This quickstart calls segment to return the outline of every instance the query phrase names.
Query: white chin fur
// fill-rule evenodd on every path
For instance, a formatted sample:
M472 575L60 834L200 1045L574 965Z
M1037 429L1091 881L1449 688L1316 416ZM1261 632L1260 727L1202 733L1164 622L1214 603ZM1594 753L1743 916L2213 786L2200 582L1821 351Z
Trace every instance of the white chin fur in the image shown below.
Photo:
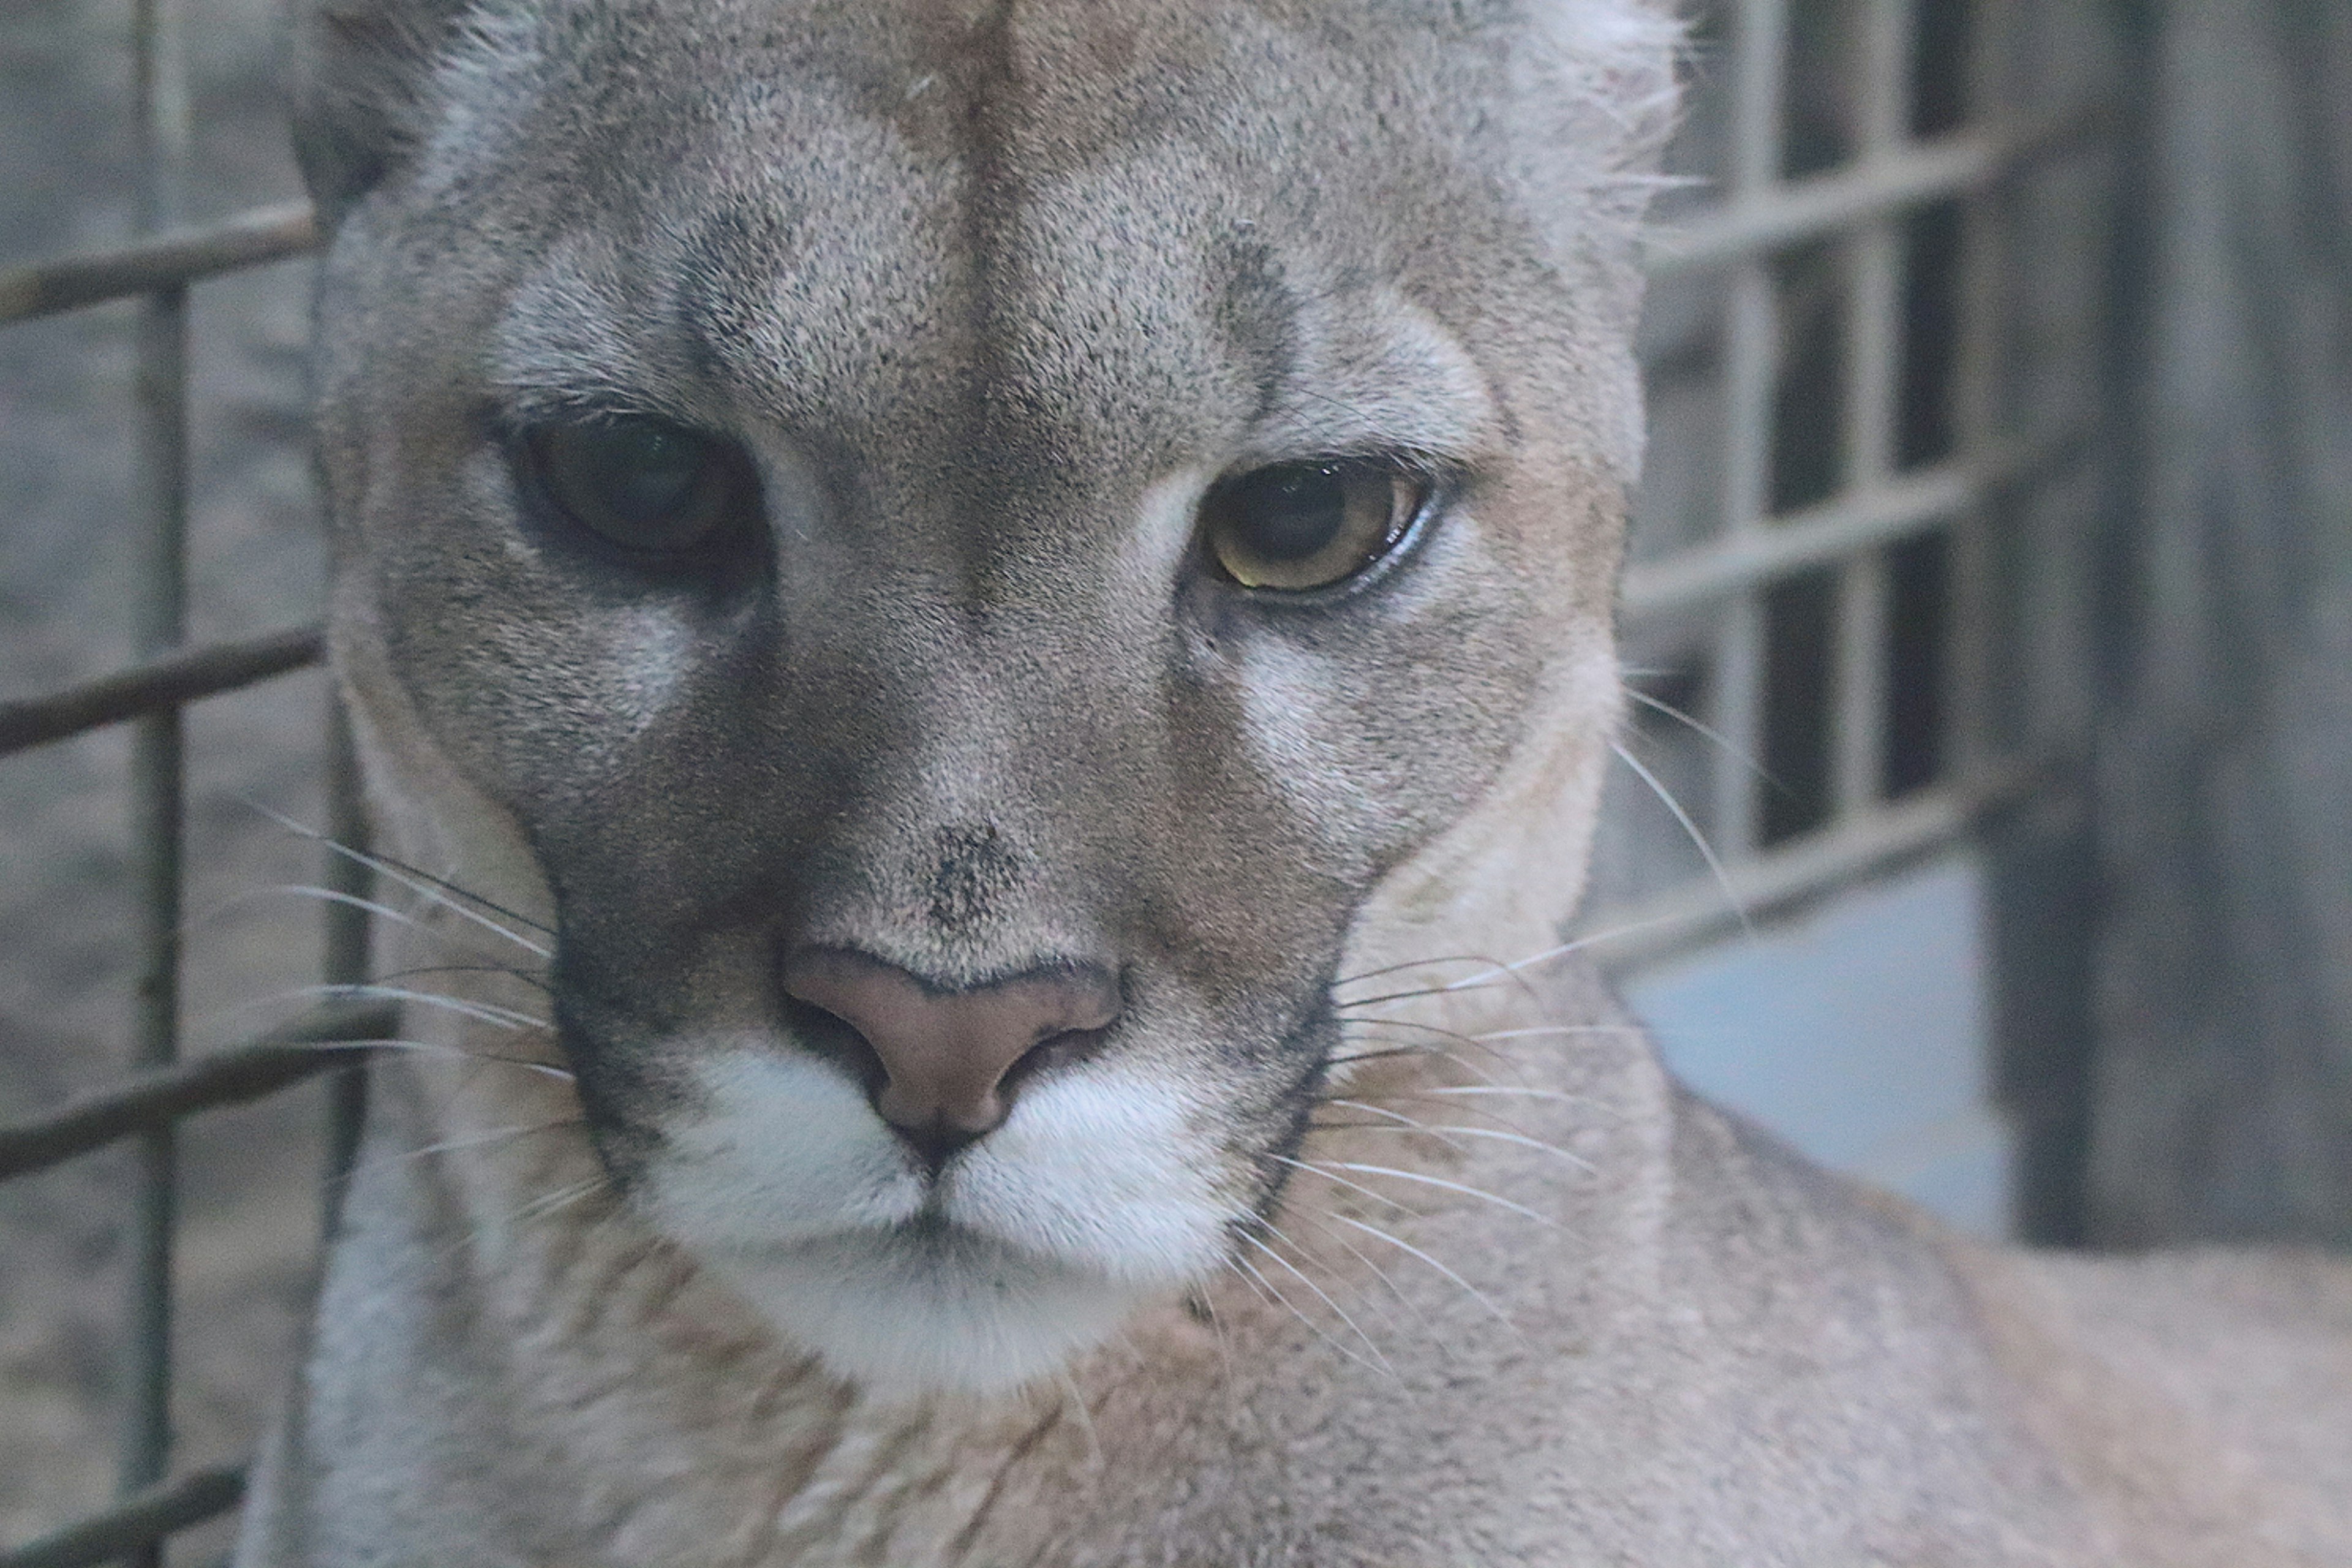
M885 1392L1000 1391L1040 1378L1108 1336L1140 1303L1207 1276L1222 1258L1227 1212L1214 1201L1208 1176L1216 1158L1177 1091L1096 1060L1029 1085L1004 1125L953 1159L934 1185L845 1075L828 1064L765 1040L709 1053L697 1072L708 1110L668 1131L667 1149L646 1171L641 1199L652 1220L734 1284L781 1331L847 1378Z

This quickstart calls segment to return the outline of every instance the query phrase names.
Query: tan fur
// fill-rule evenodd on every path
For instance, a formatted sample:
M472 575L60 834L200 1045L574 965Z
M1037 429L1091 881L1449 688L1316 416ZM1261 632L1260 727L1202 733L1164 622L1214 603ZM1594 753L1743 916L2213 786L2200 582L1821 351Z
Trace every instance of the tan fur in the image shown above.
M333 638L389 850L474 896L427 900L381 956L456 1005L410 1008L413 1038L476 1059L388 1061L308 1362L248 1510L242 1567L712 1565L2199 1564L2352 1563L2352 1274L2322 1260L2208 1257L2097 1263L1976 1248L1686 1095L1558 931L1579 890L1618 695L1609 624L1636 435L1632 231L1671 85L1672 26L1638 0L614 1L320 0L294 7L299 147L336 237L321 295L320 442L337 534ZM1024 1083L1008 1124L932 1172L919 1218L821 1217L904 1189L903 1152L776 994L776 955L800 942L856 948L954 989L1073 953L1121 973L1126 1011L1096 1054ZM641 406L738 443L762 485L737 558L669 576L600 552L532 504L502 433ZM1439 464L1453 488L1412 552L1359 593L1312 605L1250 597L1204 574L1190 535L1202 487L1255 465L1374 452Z

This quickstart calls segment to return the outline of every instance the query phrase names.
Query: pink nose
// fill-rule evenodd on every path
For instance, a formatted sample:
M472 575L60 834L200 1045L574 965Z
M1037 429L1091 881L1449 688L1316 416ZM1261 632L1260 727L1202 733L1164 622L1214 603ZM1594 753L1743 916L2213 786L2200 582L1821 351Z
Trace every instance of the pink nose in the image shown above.
M1007 1075L1033 1052L1059 1037L1106 1028L1119 1014L1118 985L1108 969L1082 963L1047 967L967 990L942 991L901 968L859 952L836 949L801 949L786 956L782 975L786 993L840 1019L861 1036L882 1067L885 1081L875 1101L878 1113L928 1152L960 1146L1000 1125L1008 1112L1003 1088Z

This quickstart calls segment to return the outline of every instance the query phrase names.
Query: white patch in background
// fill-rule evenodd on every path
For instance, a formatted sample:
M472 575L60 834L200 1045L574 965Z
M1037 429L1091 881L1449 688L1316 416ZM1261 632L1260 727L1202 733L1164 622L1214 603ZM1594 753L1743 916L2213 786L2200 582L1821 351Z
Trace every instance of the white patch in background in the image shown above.
M1990 1238L2004 1233L2009 1205L2011 1134L1990 1102L1980 867L1964 854L1851 892L1806 914L1644 973L1624 988L1630 1005L1650 1024L1669 1067L1698 1091L1767 1125L1822 1163L1909 1197L1960 1228Z
M647 1171L643 1201L649 1217L735 1284L779 1331L843 1374L890 1392L1005 1389L1045 1375L1109 1334L1143 1300L1205 1276L1221 1261L1225 1215L1213 1197L1217 1152L1196 1132L1183 1098L1133 1073L1091 1065L1042 1080L1019 1098L1006 1124L955 1158L934 1188L849 1078L827 1063L767 1042L724 1051L696 1072L708 1111L667 1131L667 1147Z

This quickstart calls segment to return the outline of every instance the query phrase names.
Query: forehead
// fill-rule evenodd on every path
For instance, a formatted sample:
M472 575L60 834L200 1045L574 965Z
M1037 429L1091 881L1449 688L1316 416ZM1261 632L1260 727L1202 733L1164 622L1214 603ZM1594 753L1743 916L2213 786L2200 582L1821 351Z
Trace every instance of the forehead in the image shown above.
M1150 409L1263 396L1318 341L1399 303L1439 318L1456 297L1472 237L1511 244L1513 225L1470 169L1475 135L1450 123L1460 85L1389 33L1242 8L1105 3L968 6L926 3L557 8L495 32L447 84L459 100L440 181L537 229L501 332L521 380L568 357L567 374L625 356L635 377L720 377L793 423L875 402L929 420L939 399L985 376L1013 409L1147 422ZM1090 409L1058 408L1082 381Z

